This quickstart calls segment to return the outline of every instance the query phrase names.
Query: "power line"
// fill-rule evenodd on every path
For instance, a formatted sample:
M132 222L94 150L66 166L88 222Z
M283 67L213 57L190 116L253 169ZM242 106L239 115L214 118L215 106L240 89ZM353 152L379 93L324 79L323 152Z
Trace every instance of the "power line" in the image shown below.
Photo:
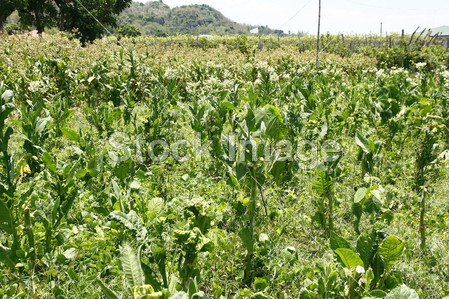
M104 30L110 35L112 35L112 33L91 13L91 11L86 8L79 0L75 0L90 16L103 27Z
M283 24L280 26L278 27L281 28L283 27L287 24L297 16L305 7L313 1L314 0L309 0L306 4L299 9L294 15Z

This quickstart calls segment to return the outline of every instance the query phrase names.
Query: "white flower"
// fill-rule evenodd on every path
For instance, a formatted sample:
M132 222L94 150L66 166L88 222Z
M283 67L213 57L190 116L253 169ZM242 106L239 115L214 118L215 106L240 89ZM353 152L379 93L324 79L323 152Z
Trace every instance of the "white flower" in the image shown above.
M175 79L177 77L178 73L179 72L175 69L170 67L165 70L164 77L168 79Z
M384 69L380 69L376 72L376 76L378 77L382 77L386 74L385 73Z
M271 74L270 72L270 77L271 81L276 82L280 81L279 80L279 75L278 77L277 73L273 72Z
M428 64L425 62L421 62L423 63L416 63L416 68L419 69L423 68Z
M37 92L41 89L43 88L43 82L41 81L31 81L29 84L29 90L32 92Z
M357 266L355 270L356 270L357 273L361 274L365 273L365 269L363 267L359 266Z
M254 81L254 85L261 85L262 84L262 80L259 78Z

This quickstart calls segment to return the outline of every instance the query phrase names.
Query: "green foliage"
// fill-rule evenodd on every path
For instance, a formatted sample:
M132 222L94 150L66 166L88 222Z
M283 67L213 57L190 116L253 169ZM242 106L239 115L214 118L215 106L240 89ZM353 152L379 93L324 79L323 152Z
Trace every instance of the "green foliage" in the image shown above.
M442 65L448 68L449 64L449 50L440 46L420 47L414 45L408 46L404 44L396 46L380 48L368 47L362 50L363 53L377 59L379 66L388 67L401 67L409 69L414 69L417 63L425 63L428 70L437 68Z
M397 261L401 255L403 250L404 246L403 242L396 237L394 236L390 236L383 240L378 250L379 255L382 257L386 267L389 267Z
M121 261L125 277L128 283L132 287L138 287L144 285L144 275L141 266L140 259L135 251L129 244L126 243L121 246Z
M6 33L10 35L17 33L22 31L22 26L20 24L16 23L7 23L3 28Z
M106 27L115 27L117 24L117 15L130 5L131 0L111 0L106 4L100 1L65 1L59 0L53 1L43 0L27 0L9 1L3 2L2 0L0 18L1 25L11 13L16 10L19 12L20 22L23 26L35 26L39 34L43 32L45 28L56 26L62 31L73 31L74 36L78 37L82 43L91 42L100 37L107 32Z
M141 35L141 33L139 29L136 26L132 25L119 25L116 30L116 34L117 33L121 36L132 37L136 37Z
M359 158L362 162L362 169L363 173L375 174L375 167L382 157L381 151L382 149L382 143L379 141L374 141L366 138L357 131L355 138L355 142L360 148L359 154Z
M149 1L145 3L132 2L131 6L125 10L120 15L120 23L124 25L132 25L139 29L144 35L165 36L170 35L184 34L207 35L221 35L248 34L253 27L240 24L232 21L225 17L218 11L207 5L183 5L172 9L167 5L161 1ZM259 29L260 34L265 35L274 34L276 35L284 33L279 30L273 30L265 26L260 26Z
M57 21L57 11L55 6L52 1L46 0L21 0L17 2L15 8L19 11L20 21L24 26L36 26L38 33L42 33L45 27L50 27L55 25Z
M266 50L260 51L258 37L217 37L206 41L184 36L169 38L121 38L119 46L114 36L86 46L58 35L48 36L36 43L17 37L0 37L0 250L0 297L13 297L202 298L390 298L443 297L449 294L446 278L447 241L448 202L443 198L447 192L448 90L449 74L442 70L431 72L422 65L409 69L376 68L376 61L360 56L325 55L320 72L316 73L312 53L298 54L299 42L310 43L309 37L279 39L260 38ZM345 52L347 39L331 50ZM426 250L419 249L425 227ZM196 42L205 46L201 49L191 48ZM332 35L323 37L328 42L336 40Z
M9 15L13 13L16 8L16 0L2 0L0 4L0 31L2 31L4 30L10 34L7 30L7 28L4 28L3 25Z
M384 294L399 285L402 281L395 273L389 273L391 266L396 263L401 256L404 248L404 243L396 237L391 235L383 239L383 233L379 231L368 234L361 234L357 240L357 245L354 252L351 246L342 248L335 249L335 240L333 243L331 237L331 246L341 264L350 271L346 273L351 281L346 293L351 298L360 296L369 295L373 296L376 292ZM350 245L341 237L334 234L333 239L337 239L345 246ZM397 292L395 288L392 293ZM375 292L370 290L376 290Z
M105 27L115 27L117 24L117 15L129 6L132 0L109 0L106 6L98 1L92 1L80 0L81 5L76 1L56 1L61 16L61 22L59 22L58 27L62 30L68 30L70 31L75 29L74 34L82 43L91 42L107 33Z
M363 266L363 262L360 258L355 252L350 249L344 248L340 248L335 250L335 253L337 253L345 267L349 269L354 269L358 266L362 267Z

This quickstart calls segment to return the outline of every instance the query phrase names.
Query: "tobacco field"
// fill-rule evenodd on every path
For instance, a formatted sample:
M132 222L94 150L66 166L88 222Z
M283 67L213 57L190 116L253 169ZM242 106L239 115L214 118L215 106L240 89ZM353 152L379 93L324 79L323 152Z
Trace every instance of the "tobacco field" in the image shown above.
M349 48L330 39L316 71L315 53L293 38L261 40L236 37L183 41L179 38L143 38L125 39L104 38L84 47L79 42L58 35L41 38L0 37L0 297L7 298L400 298L442 298L449 295L449 51L436 46L414 49L409 45Z

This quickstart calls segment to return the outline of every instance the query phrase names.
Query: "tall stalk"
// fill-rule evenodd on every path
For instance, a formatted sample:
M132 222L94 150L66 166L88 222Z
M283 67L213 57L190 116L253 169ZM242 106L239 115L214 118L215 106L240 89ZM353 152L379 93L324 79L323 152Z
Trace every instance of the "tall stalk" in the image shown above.
M251 172L250 197L250 201L248 207L248 214L249 218L248 221L249 225L250 245L247 249L247 253L245 262L246 264L245 266L244 279L247 284L251 284L254 278L254 273L253 269L254 261L254 251L255 235L256 217L257 197L258 189L255 174L254 168L252 168L250 174Z
M330 235L333 230L333 204L334 200L332 191L330 190L329 190L326 195L328 198L328 233L329 237Z
M25 229L28 238L28 242L30 247L32 250L32 252L30 254L31 261L34 263L36 258L36 254L35 243L34 234L32 226L30 212L28 208L27 207L24 211L24 218L25 226L24 231Z
M419 229L421 242L420 246L421 250L425 250L426 244L426 228L425 224L426 202L426 196L427 192L426 183L428 179L426 175L428 172L426 168L436 159L435 155L433 153L433 147L436 142L436 138L430 130L426 130L424 139L419 149L416 161L416 168L414 188L416 193L421 196L420 207L420 222Z
M420 234L421 242L420 246L421 250L425 250L426 244L426 229L424 221L425 215L426 209L425 211L426 203L426 192L423 190L421 193L420 213L420 223L419 230Z

